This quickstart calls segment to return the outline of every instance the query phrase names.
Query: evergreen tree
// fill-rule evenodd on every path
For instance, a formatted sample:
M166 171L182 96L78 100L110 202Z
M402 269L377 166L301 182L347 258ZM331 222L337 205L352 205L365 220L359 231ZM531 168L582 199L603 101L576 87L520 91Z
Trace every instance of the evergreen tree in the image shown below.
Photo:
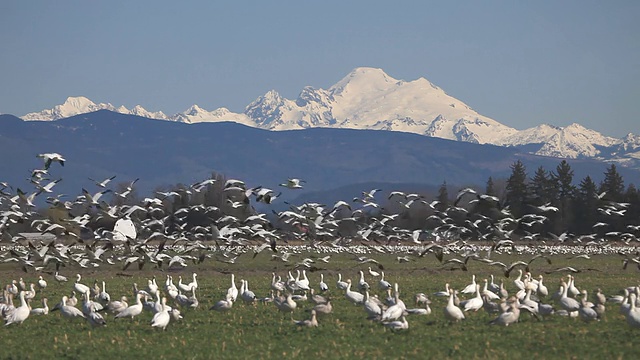
M439 202L436 206L436 210L443 212L449 207L449 198L446 181L444 181L442 185L440 187L438 192L437 199Z
M605 177L603 181L601 182L599 192L606 192L603 199L616 202L622 202L624 189L625 191L624 182L622 176L618 173L615 164L611 164L604 173Z
M558 223L559 227L555 231L563 232L569 230L573 221L573 205L576 194L576 188L573 184L573 171L566 160L562 160L560 164L556 168L556 173L552 175L554 176L557 187L557 205L559 209L558 216Z
M487 181L486 185L485 194L492 196L496 196L495 188L494 182L491 176L490 176Z
M573 223L573 231L578 234L588 234L593 232L593 226L597 221L597 210L599 202L596 183L593 181L590 176L586 176L579 185L576 201L577 205L575 209L575 220Z
M517 218L521 217L525 212L528 202L527 179L526 168L520 160L518 160L513 164L511 165L512 173L508 179L506 187L506 204L510 209L513 216Z

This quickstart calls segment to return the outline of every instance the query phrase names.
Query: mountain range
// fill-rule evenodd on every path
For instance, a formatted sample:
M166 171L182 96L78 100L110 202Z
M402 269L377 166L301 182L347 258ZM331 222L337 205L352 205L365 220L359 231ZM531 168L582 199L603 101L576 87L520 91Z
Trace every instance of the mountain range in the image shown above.
M243 113L234 113L223 107L209 112L196 104L183 112L169 116L160 111L154 112L148 111L139 105L131 109L106 103L97 104L84 97L70 97L62 104L51 109L23 115L22 120L56 120L103 109L115 112L155 119L192 124L207 122L230 121L257 128L277 131L316 128L326 128L384 130L413 133L425 136L479 144L489 144L513 148L535 155L574 159L587 158L617 162L628 167L640 167L640 135L630 134L620 139L606 136L575 123L565 127L560 127L544 124L529 129L519 130L507 126L493 119L483 116L461 101L448 95L445 91L423 78L411 81L396 80L380 69L363 67L355 69L327 90L306 86L295 100L286 99L272 89L248 105Z
M63 179L56 186L56 193L64 193L72 198L84 188L91 192L99 190L89 178L100 180L116 176L111 186L114 191L119 183L128 183L137 178L136 189L141 196L147 196L154 190L181 183L187 185L209 178L214 172L245 181L249 187L262 186L282 191L282 200L294 200L299 196L319 195L318 201L329 202L359 196L361 191L380 186L385 190L417 191L421 188L428 192L446 181L452 193L464 186L476 186L482 189L490 175L497 181L510 175L510 166L517 160L523 161L531 177L538 166L554 171L560 159L523 153L516 148L441 139L404 132L324 128L295 130L269 131L232 122L222 122L186 124L180 122L162 121L105 110L100 110L54 121L24 121L12 115L0 115L0 153L7 154L0 163L0 180L30 193L34 187L29 181L31 170L43 167L42 159L35 157L39 153L56 152L65 156L64 167L54 163L49 170L50 180ZM587 175L600 182L608 164L591 159L574 159L570 161L576 184ZM278 186L288 178L301 178L306 180L303 190L289 190ZM628 181L635 183L640 176L639 170L621 167L618 172Z

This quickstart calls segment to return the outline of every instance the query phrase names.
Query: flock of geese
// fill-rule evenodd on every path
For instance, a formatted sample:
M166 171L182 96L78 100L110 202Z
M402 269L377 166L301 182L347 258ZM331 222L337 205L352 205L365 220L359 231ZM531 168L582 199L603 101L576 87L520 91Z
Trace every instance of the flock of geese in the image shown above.
M629 325L640 327L639 287L625 288L624 295L607 299L598 292L592 304L585 290L577 290L574 277L581 269L561 267L546 273L567 272L555 294L549 294L541 275L532 277L529 266L536 259L550 260L546 255L567 254L586 258L595 253L619 253L623 258L623 267L633 264L640 268L640 255L634 247L640 227L628 226L628 232L584 235L576 238L570 234L552 235L553 245L541 242L534 246L519 244L510 239L516 226L532 228L546 221L546 214L559 210L548 204L533 208L533 212L515 219L505 207L497 207L493 218L470 212L460 204L497 203L497 198L468 188L460 191L452 205L443 210L437 201L426 201L423 196L396 191L390 192L386 200L401 210L389 215L375 198L381 189L366 191L350 202L338 201L332 206L315 203L307 203L271 214L258 213L251 203L272 204L282 193L261 186L250 188L243 181L207 179L173 191L158 192L134 205L113 205L104 201L111 192L114 199L128 200L138 179L131 181L120 193L108 188L116 176L101 180L89 179L98 190L93 192L84 189L74 200L64 200L64 194L54 194L55 187L62 179L50 179L53 164L64 166L65 158L56 152L36 155L43 160L43 168L32 170L30 180L35 188L29 193L0 181L0 262L18 264L24 272L40 274L36 282L27 287L23 280L14 280L4 288L0 306L6 325L23 322L31 315L49 315L48 299L42 298L42 308L32 308L31 304L48 285L43 276L50 274L61 284L67 281L60 273L65 267L90 268L109 266L120 271L150 267L160 270L182 270L190 265L212 260L234 265L247 252L254 258L267 249L271 250L271 260L282 262L291 268L284 280L273 273L268 296L260 298L251 290L246 280L241 280L239 289L232 274L229 290L210 309L217 311L231 311L236 301L272 303L279 311L293 314L301 301L312 305L309 319L294 321L299 326L318 327L318 318L333 312L333 305L327 293L343 292L345 299L363 308L367 318L395 330L408 329L407 316L431 314L429 295L415 294L415 308L408 308L401 298L399 284L385 281L384 266L368 255L372 253L397 254L397 262L417 261L432 253L442 266L468 271L474 260L500 269L507 279L517 269L516 295L509 295L504 287L484 279L484 286L473 277L471 284L458 292L446 285L445 290L432 295L447 298L443 309L446 319L456 322L464 320L469 313L483 310L497 316L491 323L508 326L518 321L522 309L538 318L558 314L595 322L604 316L605 302L617 302ZM70 296L64 296L53 308L65 317L86 319L92 326L106 325L105 311L112 312L116 318L136 318L146 309L154 313L151 326L163 328L182 317L181 310L199 308L197 274L193 273L192 282L175 284L170 274L162 286L150 278L145 289L135 286L131 294L112 300L106 290L106 284L83 285L78 274ZM352 253L355 265L368 265L368 275L376 277L377 284L369 285L362 270L356 285L340 276L330 292L320 265L330 261L331 253ZM422 207L430 211L426 228L408 229L396 225L414 207ZM533 257L527 262L517 261L508 265L491 259L491 254L504 251ZM600 212L614 218L624 216L628 204L605 202ZM207 205L202 195L217 185L225 200L219 206ZM284 190L303 189L304 180L292 178L278 185ZM41 238L34 239L17 233L14 228L26 225ZM321 274L317 294L307 276L307 271ZM50 216L44 216L35 209L45 196ZM603 240L614 238L626 242L626 247L615 247ZM310 251L329 255L299 259ZM548 295L557 303L553 306L544 302ZM542 235L530 233L527 240L539 239ZM183 205L175 207L177 197ZM470 240L482 240L483 246ZM462 301L458 294L469 296Z
M343 280L341 274L331 286L325 282L324 273L320 274L319 282L312 285L304 270L289 271L285 280L273 272L269 287L269 295L260 298L250 289L248 281L241 279L239 289L232 273L229 289L220 292L224 298L208 308L218 312L232 311L237 301L249 308L260 303L290 315L293 324L304 327L318 327L318 318L332 314L334 300L338 295L354 305L340 305L360 307L363 318L378 323L393 330L409 329L408 317L428 316L432 314L430 297L443 297L441 303L444 319L455 323L463 321L472 314L483 311L494 316L490 324L508 326L518 322L523 310L538 321L550 316L576 317L586 322L597 322L605 317L607 306L617 308L630 327L640 328L640 286L633 286L623 289L623 294L607 297L598 288L590 300L588 290L577 288L575 275L570 274L560 279L560 284L555 292L547 287L542 274L535 277L529 272L518 269L518 276L507 286L516 291L510 294L503 279L496 285L493 275L477 283L475 274L468 285L458 291L445 283L445 289L432 294L416 293L410 308L402 299L398 283L392 284L385 279L384 271L379 272L369 267L367 273L375 279L369 283L361 269L357 283L349 279ZM68 279L56 272L54 280L72 295L63 297L51 308L44 294L49 286L43 275L28 286L22 278L12 281L4 287L0 305L0 313L5 321L5 326L24 323L31 316L46 316L56 311L64 318L84 320L94 327L105 326L110 312L114 321L124 318L134 319L146 311L153 314L149 326L166 329L170 322L183 320L183 315L201 307L198 297L199 288L197 273L193 273L190 283L185 283L180 275L177 285L171 275L167 274L163 284L158 284L155 277L148 279L146 288L140 288L134 282L131 294L132 303L126 294L114 299L108 292L105 282L94 281L93 287L83 284L81 275L77 273L75 282L67 286ZM305 306L310 314L309 319L293 320L293 312ZM31 302L42 301L42 307L32 307ZM15 296L20 300L19 306L14 305Z

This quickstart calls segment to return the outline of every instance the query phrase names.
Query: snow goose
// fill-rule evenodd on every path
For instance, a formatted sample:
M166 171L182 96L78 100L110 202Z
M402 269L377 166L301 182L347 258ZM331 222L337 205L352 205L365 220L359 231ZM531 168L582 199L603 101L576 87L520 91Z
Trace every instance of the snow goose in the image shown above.
M54 275L54 279L59 282L66 282L68 281L67 277L64 276L60 274L56 271Z
M286 298L279 297L279 298L274 299L274 303L278 309L282 312L287 312L291 313L296 309L297 305L297 304L292 298L292 294L288 293L286 297Z
M37 284L38 282L38 287L42 290L46 288L47 286L47 282L42 278L44 277L40 276L39 277Z
M311 319L307 319L299 321L295 320L293 320L294 323L299 326L308 327L317 327L318 323L316 315L316 310L312 309L311 312Z
M233 299L228 293L226 297L226 298L215 303L210 309L216 311L223 312L227 311L231 309L233 305Z
M381 303L375 298L370 296L368 291L365 291L365 298L363 304L364 309L367 314L369 319L373 319L377 320L381 318L383 312L383 308Z
M117 314L116 313L115 319L120 318L131 317L132 320L135 316L141 315L140 314L142 313L143 307L141 300L141 294L137 293L136 296L136 303L128 307Z
M63 296L58 308L63 316L67 318L72 319L77 317L86 318L86 316L78 309L71 305L69 305L69 299L65 296Z
M232 272L231 277L231 285L228 289L227 292L227 296L229 299L230 297L232 301L235 302L237 298L239 292L237 286L236 288L235 280L235 276Z
M451 321L459 322L465 318L464 314L461 309L454 305L454 293L452 289L450 289L450 294L449 299L447 305L444 309L445 318Z
M490 324L497 325L507 326L518 321L520 313L520 310L517 297L512 297L511 300L512 303L508 311L502 313L496 318L490 322Z
M342 281L342 277L341 273L338 273L338 279L336 283L337 288L340 290L346 290L348 286L348 283L344 281Z
M245 303L254 304L256 299L256 296L254 292L250 290L249 289L248 285L248 281L244 280L241 280L242 286L241 284L241 289L245 290L243 291L242 291L240 296Z
M151 321L151 326L154 327L162 328L162 330L165 330L170 321L171 317L169 313L168 308L166 304L166 297L162 297L161 304L162 310L156 313L155 313Z
M480 291L480 285L476 285L476 296L467 300L461 302L459 306L463 307L464 312L466 312L472 310L475 312L482 308L483 302Z
M332 311L332 305L330 300L327 301L327 302L323 304L321 303L314 306L313 308L316 312L318 314L326 315L331 313Z
M461 292L463 294L472 294L476 292L476 286L477 284L475 279L476 279L475 275L472 275L472 282L465 287Z
M579 310L580 308L580 303L576 300L567 296L568 288L569 287L561 286L563 292L559 302L560 302L561 307L570 314Z
M76 277L76 281L74 284L74 288L77 293L82 294L86 294L84 293L90 291L90 287L81 283L80 284L81 279L81 275L77 273Z
M406 309L406 307L403 301L399 299L399 292L398 285L396 282L394 285L395 289L394 296L394 304L385 310L382 315L382 321L391 321L399 319L402 316Z
M379 288L382 290L390 289L392 286L389 282L384 279L384 271L382 271L380 275L381 275L381 278L378 283Z
M496 293L492 291L489 290L488 283L488 279L484 279L484 285L482 293L482 295L487 297L491 300L499 300L500 298L500 296Z
M30 309L25 298L25 291L20 291L19 295L21 302L21 306L17 307L9 314L5 318L5 326L15 323L21 324L23 322L29 317L30 313Z
M362 304L364 300L364 295L358 292L352 291L351 290L351 281L349 278L347 281L347 287L345 291L345 295L346 299L355 304Z
M328 285L324 282L324 279L323 274L320 274L321 278L319 285L321 292L325 292L329 290L329 289Z
M543 276L541 275L539 275L538 279L537 295L540 297L545 297L549 295L548 289L543 283Z
M632 292L629 296L630 307L628 312L625 315L627 323L632 327L636 328L640 328L640 312L638 308L636 306L636 294Z
M593 308L593 307L588 305L594 305L587 302L588 297L587 290L582 290L582 294L583 296L580 303L580 307L578 311L579 313L579 317L585 322L590 322L595 320L599 320L598 314Z
M368 271L371 276L376 277L380 276L381 274L371 269L373 268L369 267L368 266Z
M92 327L106 326L106 321L101 314L97 312L95 305L99 303L95 303L91 302L89 306L89 312L86 316L87 321L89 322Z
M384 326L393 330L405 330L409 328L409 324L406 319L404 315L399 320L388 322L383 322Z
M115 314L116 314L120 312L128 307L128 300L126 296L122 296L120 300L116 300L109 302L108 307L109 311L110 311Z
M43 298L42 301L43 307L41 308L35 308L31 309L30 314L35 315L46 315L49 313L48 300L47 298Z

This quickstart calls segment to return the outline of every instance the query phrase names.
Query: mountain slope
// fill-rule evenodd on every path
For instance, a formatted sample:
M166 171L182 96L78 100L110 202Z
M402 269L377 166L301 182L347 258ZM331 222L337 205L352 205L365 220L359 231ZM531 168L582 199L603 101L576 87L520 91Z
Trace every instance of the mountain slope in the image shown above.
M271 90L250 103L243 113L234 113L225 108L208 111L195 104L183 112L168 116L161 112L149 112L139 105L130 110L123 106L117 107L107 103L96 104L83 97L70 97L64 103L51 109L22 116L26 120L55 120L102 109L157 119L188 123L231 121L267 130L287 130L311 128L340 128L382 130L408 132L427 136L481 144L490 144L512 147L539 155L567 158L596 158L616 161L628 166L640 166L637 153L638 147L633 134L627 139L615 139L575 124L565 127L559 127L543 124L530 129L519 131L480 114L461 101L450 96L440 88L423 78L411 81L396 80L380 69L362 67L355 69L328 89L318 89L308 86L303 89L295 100L283 98L277 91Z
M181 183L188 184L207 178L214 171L245 180L249 186L261 185L275 189L288 178L298 177L306 180L305 191L322 191L358 183L378 182L389 183L441 184L444 180L451 184L483 186L489 176L508 177L511 165L520 158L531 171L539 166L552 170L560 163L558 159L519 153L516 149L446 140L399 132L319 128L291 131L268 131L230 122L187 124L149 119L102 110L52 122L26 122L10 115L0 115L0 152L13 154L0 164L1 180L26 190L33 186L27 182L31 169L42 167L42 160L36 157L37 153L56 152L63 154L67 160L64 167L52 166L50 177L64 179L57 186L59 191L74 196L83 188L94 189L89 177L97 179L118 175L113 185L141 178L136 185L141 193L147 193L159 186ZM571 162L577 180L589 174L598 180L607 167L605 163L588 160L575 160ZM639 172L622 168L621 174L638 179ZM285 191L285 196L296 196L301 193Z

